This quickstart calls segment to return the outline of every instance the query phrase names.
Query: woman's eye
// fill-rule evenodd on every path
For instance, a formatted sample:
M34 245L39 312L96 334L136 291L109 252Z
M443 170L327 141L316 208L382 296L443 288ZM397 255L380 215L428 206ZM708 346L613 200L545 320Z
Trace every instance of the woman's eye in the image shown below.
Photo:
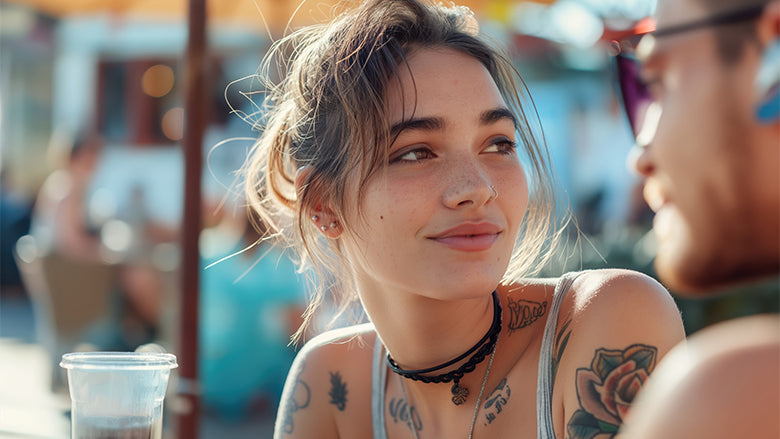
M516 144L512 141L506 138L502 138L496 140L483 151L485 152L492 153L496 153L507 154L514 153L516 149Z
M428 159L433 157L433 153L427 149L422 148L420 149L416 149L405 152L397 156L391 160L391 163L400 162L410 162L423 160Z

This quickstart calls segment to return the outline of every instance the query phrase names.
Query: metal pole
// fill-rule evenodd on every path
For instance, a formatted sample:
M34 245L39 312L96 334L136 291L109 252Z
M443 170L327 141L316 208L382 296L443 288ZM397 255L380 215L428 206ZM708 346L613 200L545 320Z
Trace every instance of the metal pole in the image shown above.
M185 130L182 147L185 165L184 201L181 243L181 277L179 345L180 349L179 374L180 385L178 399L181 410L178 417L176 437L180 439L194 439L198 438L200 409L198 362L199 352L198 334L199 298L199 254L198 241L202 226L201 213L201 202L202 147L204 128L207 122L208 95L206 51L206 0L189 0L188 25L188 43L185 58Z

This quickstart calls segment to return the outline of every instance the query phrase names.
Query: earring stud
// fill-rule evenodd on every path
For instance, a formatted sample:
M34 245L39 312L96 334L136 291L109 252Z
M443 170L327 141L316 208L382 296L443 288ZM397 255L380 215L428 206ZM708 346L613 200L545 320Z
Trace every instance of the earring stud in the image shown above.
M311 218L313 222L314 221L315 222L319 220L319 217L317 215L313 215Z

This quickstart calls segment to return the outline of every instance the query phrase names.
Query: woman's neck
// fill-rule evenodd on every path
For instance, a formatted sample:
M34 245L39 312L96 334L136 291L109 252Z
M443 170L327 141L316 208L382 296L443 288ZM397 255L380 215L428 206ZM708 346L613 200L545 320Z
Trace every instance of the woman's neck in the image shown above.
M381 291L368 291L361 289L361 297L364 306L385 346L396 363L403 369L422 369L432 367L454 359L468 350L487 333L493 321L493 301L489 293L479 298L447 301L435 299L412 293ZM445 373L460 366L464 360L437 373Z

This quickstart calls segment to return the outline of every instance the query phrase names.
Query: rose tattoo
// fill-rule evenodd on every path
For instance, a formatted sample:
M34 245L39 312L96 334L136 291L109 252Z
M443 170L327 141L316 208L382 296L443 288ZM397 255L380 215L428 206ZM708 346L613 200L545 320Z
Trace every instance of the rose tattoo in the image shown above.
M567 430L570 439L612 438L617 434L619 427L631 404L656 364L657 348L639 343L622 350L597 349L590 369L584 368L578 369L576 375L576 390L581 409L576 411L568 423Z

